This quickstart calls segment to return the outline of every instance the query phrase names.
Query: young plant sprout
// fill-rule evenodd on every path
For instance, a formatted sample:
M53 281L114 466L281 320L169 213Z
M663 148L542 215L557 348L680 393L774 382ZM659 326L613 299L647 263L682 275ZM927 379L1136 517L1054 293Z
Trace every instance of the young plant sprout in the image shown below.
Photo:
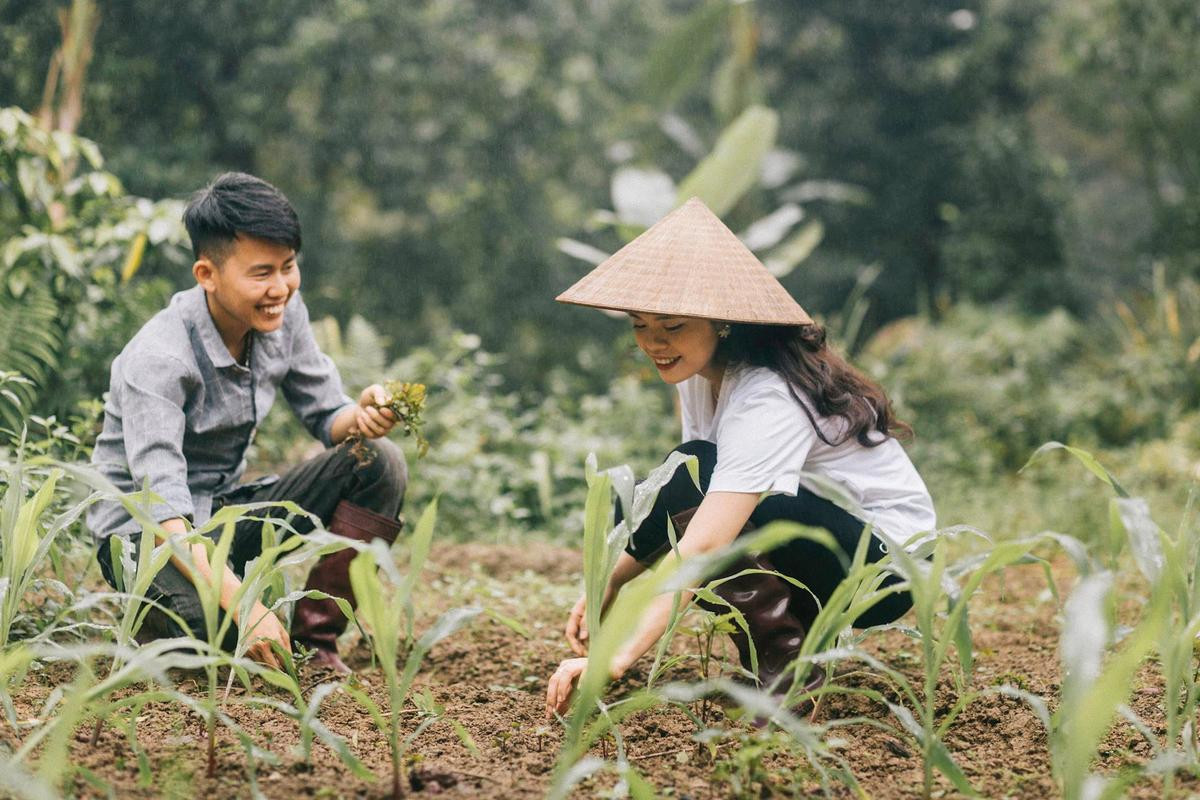
M430 551L437 512L436 498L423 512L409 542L410 554L407 574L403 574L386 545L378 540L357 555L350 566L350 580L358 605L358 615L366 624L370 642L387 686L387 708L381 708L365 692L348 686L347 692L365 708L389 743L392 767L391 797L404 797L405 757L413 741L439 717L433 713L427 713L422 723L406 737L401 737L400 714L409 697L413 682L426 655L437 643L463 626L480 612L477 607L458 607L445 612L418 638L414 628L413 596L422 569ZM387 581L379 580L381 572Z
M389 380L384 385L388 398L387 402L376 407L389 410L395 415L398 427L406 435L413 435L417 444L418 458L426 455L429 449L429 442L423 435L422 431L426 397L426 388L425 384ZM356 431L345 439L349 450L360 464L370 463L371 454L364 444L363 435Z

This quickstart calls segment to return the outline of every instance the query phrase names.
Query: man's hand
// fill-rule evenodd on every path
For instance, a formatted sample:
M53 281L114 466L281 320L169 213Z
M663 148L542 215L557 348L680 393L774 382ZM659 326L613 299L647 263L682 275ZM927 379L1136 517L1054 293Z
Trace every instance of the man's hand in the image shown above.
M246 638L250 643L245 654L255 661L275 670L281 670L282 666L271 646L272 641L278 644L288 653L291 649L290 638L277 617L260 603L255 603L249 614L249 619L245 621L247 625Z
M550 678L547 689L545 710L547 719L553 719L555 713L563 714L568 710L570 697L578 680L586 670L588 662L588 658L574 658L564 660Z
M374 384L364 389L358 401L358 406L355 410L354 426L364 437L373 439L385 436L396 423L396 417L390 409L379 407L385 406L390 398L382 385Z

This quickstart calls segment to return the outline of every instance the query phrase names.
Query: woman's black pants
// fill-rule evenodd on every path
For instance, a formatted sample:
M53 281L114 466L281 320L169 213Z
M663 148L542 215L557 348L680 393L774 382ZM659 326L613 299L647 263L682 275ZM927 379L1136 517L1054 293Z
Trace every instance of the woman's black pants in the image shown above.
M716 444L706 441L691 441L680 445L675 451L698 457L700 488L696 487L686 467L681 466L659 494L649 515L633 533L625 550L642 564L653 560L668 547L667 518L698 506L706 493L717 458ZM772 495L761 501L748 520L757 529L775 521L791 521L827 530L849 558L854 555L866 523L827 500L800 486L797 495ZM823 605L846 575L838 556L822 544L806 539L794 539L765 554L776 570L804 584ZM855 627L866 627L888 623L902 616L913 604L909 593L903 592L886 597L856 620ZM817 610L814 599L804 592L796 592L795 607L802 619L813 619ZM867 562L874 562L883 557L886 545L873 533L867 552ZM884 584L897 582L899 578L891 575Z

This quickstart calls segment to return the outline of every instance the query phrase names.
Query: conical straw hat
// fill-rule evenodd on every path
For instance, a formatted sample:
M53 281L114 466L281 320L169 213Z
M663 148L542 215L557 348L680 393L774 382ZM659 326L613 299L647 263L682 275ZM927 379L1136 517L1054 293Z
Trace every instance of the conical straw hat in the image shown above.
M812 319L733 232L698 199L694 197L619 250L555 299L561 302L599 308L694 317L745 323L788 325L810 324Z

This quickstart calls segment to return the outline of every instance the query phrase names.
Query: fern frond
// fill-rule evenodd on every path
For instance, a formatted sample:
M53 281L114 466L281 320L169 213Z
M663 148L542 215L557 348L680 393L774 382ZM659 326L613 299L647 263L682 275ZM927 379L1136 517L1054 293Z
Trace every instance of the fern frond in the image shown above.
M9 391L0 396L0 426L11 431L20 431L23 417L30 411L40 392L58 367L63 340L58 306L48 288L40 285L30 285L19 299L13 297L6 288L0 288L0 371L20 373L32 382L7 384ZM20 400L20 408L14 403L10 393Z

